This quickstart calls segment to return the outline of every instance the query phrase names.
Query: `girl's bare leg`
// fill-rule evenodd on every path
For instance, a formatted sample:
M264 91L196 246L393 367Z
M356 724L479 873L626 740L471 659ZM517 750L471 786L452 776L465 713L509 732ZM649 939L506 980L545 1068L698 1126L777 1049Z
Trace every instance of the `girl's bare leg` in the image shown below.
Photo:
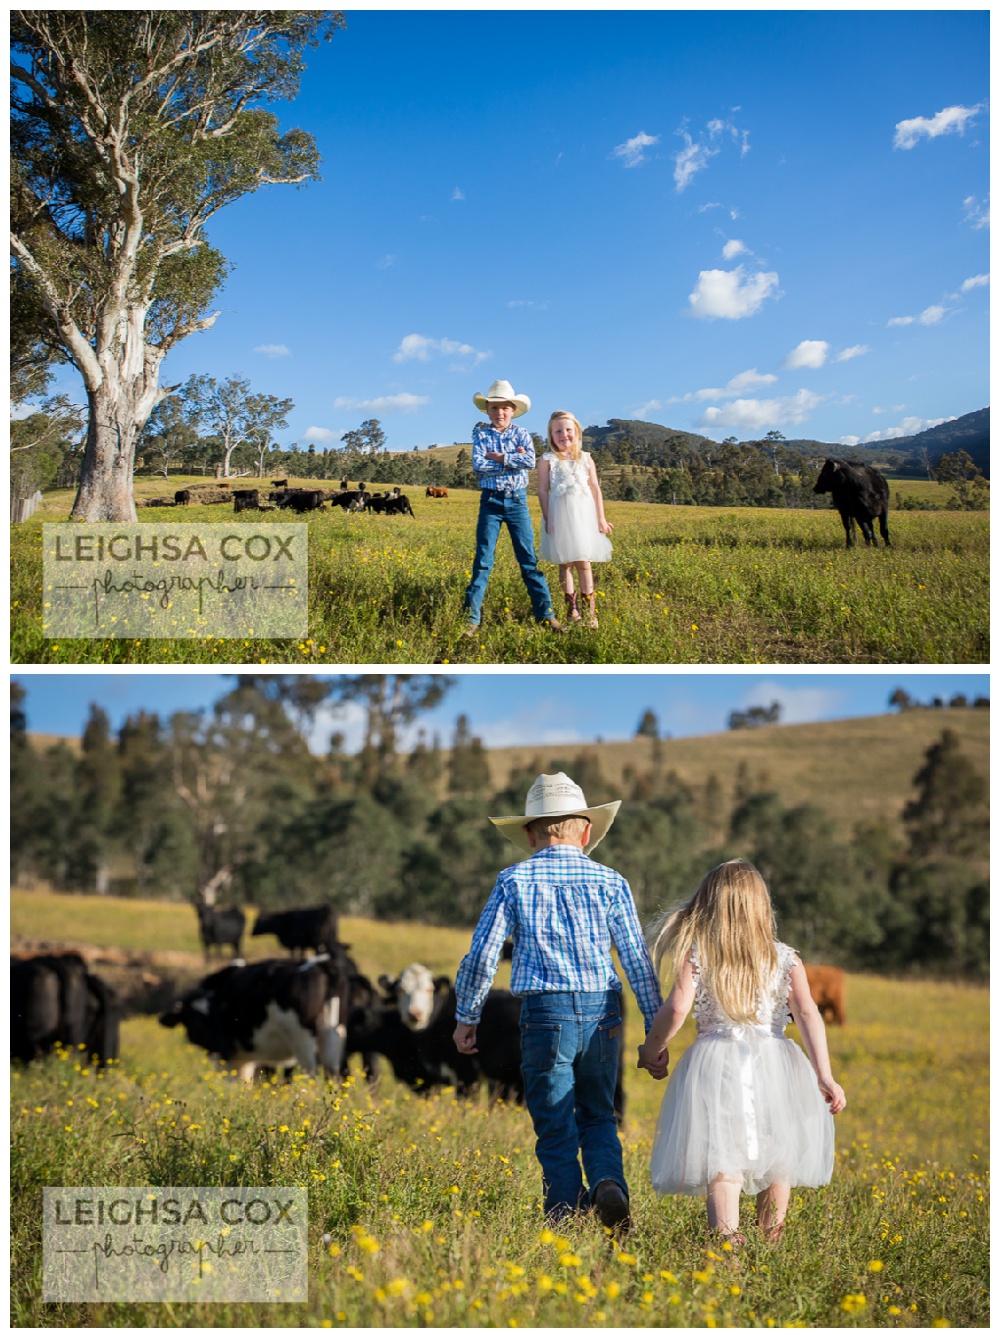
M716 1230L726 1237L739 1235L739 1213L740 1183L720 1175L715 1177L708 1186L707 1199L707 1212L709 1229Z
M790 1197L790 1185L782 1182L775 1182L758 1194L756 1221L758 1226L768 1240L775 1242L779 1240L783 1232L785 1218Z
M573 564L560 564L559 569L559 577L560 587L566 598L567 612L567 617L570 622L577 622L581 621L577 598L575 591L573 576Z
M579 562L577 566L581 593L589 600L590 612L588 624L591 628L598 628L598 621L596 611L596 599L595 584L591 564L587 562Z

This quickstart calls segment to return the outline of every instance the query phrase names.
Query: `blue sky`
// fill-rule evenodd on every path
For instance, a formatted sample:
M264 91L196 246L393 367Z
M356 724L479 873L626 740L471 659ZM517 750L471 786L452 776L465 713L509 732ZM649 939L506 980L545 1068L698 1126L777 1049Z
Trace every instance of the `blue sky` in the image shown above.
M262 191L218 215L208 237L234 264L213 330L185 340L165 363L164 381L246 375L255 389L296 402L282 444L329 446L369 416L380 419L392 450L469 440L478 414L470 399L499 376L534 400L524 425L543 434L549 411L567 407L586 424L637 417L714 437L752 439L770 430L848 444L908 433L988 405L988 15L986 11L809 12L805 11L348 11L347 29L311 56L298 102L277 108L285 123L314 133L324 159L322 184ZM79 391L63 372L59 388Z
M892 691L899 685L921 702L939 697L990 695L988 674L890 672L885 674L857 673L604 673L557 670L553 672L462 675L437 709L421 719L429 741L437 733L443 746L449 746L458 714L467 714L472 731L489 747L529 744L550 745L626 739L633 736L644 709L651 708L658 714L661 732L676 738L725 731L730 711L780 701L785 724L885 714ZM93 701L103 708L116 729L128 715L144 708L166 718L174 711L207 708L232 686L232 676L198 673L148 673L131 670L119 673L99 672L20 673L12 676L27 689L26 709L30 731L78 736ZM349 750L360 744L360 711L354 708L319 720L314 746L324 750L333 729L343 731Z

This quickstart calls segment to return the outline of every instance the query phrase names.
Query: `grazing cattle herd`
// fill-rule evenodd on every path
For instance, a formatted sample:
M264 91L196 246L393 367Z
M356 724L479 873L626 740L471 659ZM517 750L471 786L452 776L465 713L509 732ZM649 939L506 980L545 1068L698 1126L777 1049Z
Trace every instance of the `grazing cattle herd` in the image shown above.
M448 975L435 975L423 964L413 963L395 977L383 973L375 986L361 971L338 936L339 918L332 906L259 913L251 936L274 935L291 956L245 963L238 955L245 924L244 912L236 907L214 908L197 899L195 907L207 962L212 948L233 947L233 960L179 993L158 1020L166 1028L183 1027L187 1039L248 1081L259 1071L299 1070L341 1079L348 1074L351 1055L359 1054L369 1083L378 1081L380 1056L388 1060L395 1079L424 1094L444 1086L454 1087L461 1098L471 1097L484 1082L491 1099L524 1104L520 1035L520 1000L507 990L493 989L488 994L477 1031L477 1053L461 1054L454 1045L455 992ZM11 957L11 1058L28 1062L59 1046L84 1049L99 1065L118 1058L120 1010L113 991L87 968L80 953L66 952ZM844 971L832 966L806 966L811 993L827 1022L845 1024ZM621 1047L614 1107L619 1124L624 1123L624 1051Z
M289 487L287 478L270 480L270 492L263 498L259 489L236 489L229 493L216 491L228 488L228 484L217 480L207 489L190 487L176 491L172 503L169 497L152 499L147 504L157 506L186 506L192 503L219 502L232 497L234 513L288 509L300 514L326 509L327 504L348 512L415 516L411 504L398 485L381 493L372 493L363 480L353 489L349 488L347 478L343 478L339 489ZM853 547L856 524L860 527L866 546L878 547L875 524L886 547L890 546L888 526L889 484L879 470L865 463L826 458L813 489L815 495L829 494L843 524L847 549ZM427 485L424 496L429 499L448 499L448 489L442 486Z

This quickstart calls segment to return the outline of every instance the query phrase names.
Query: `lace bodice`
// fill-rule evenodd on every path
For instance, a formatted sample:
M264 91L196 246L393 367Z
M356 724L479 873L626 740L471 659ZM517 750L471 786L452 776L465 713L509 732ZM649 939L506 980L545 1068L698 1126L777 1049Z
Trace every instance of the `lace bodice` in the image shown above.
M558 497L573 493L589 495L589 469L590 455L583 451L579 460L565 459L548 450L543 457L550 465L549 488L550 495Z
M795 949L777 941L778 962L770 984L759 1000L755 1030L779 1036L783 1034L789 1019L788 997L791 971L796 955ZM696 989L693 1009L699 1036L709 1034L727 1036L739 1035L748 1024L734 1022L723 1010L701 975L696 946L692 951L691 959L695 969Z

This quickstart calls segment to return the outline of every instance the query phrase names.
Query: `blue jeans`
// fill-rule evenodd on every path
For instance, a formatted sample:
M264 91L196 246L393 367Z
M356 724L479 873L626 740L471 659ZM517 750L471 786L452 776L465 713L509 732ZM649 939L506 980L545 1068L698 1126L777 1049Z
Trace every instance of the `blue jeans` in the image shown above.
M522 1061L526 1103L536 1133L536 1155L542 1167L545 1212L552 1220L590 1205L590 1195L602 1180L612 1180L627 1191L614 1109L614 1099L622 1026L619 991L538 993L523 996L521 1015ZM583 1173L591 1193L584 1188Z
M478 625L481 620L482 606L494 561L495 548L501 526L506 523L536 621L544 621L554 616L548 583L539 568L534 545L534 533L525 491L509 494L489 489L482 489L476 535L476 547L471 580L465 595L465 608L470 622Z

